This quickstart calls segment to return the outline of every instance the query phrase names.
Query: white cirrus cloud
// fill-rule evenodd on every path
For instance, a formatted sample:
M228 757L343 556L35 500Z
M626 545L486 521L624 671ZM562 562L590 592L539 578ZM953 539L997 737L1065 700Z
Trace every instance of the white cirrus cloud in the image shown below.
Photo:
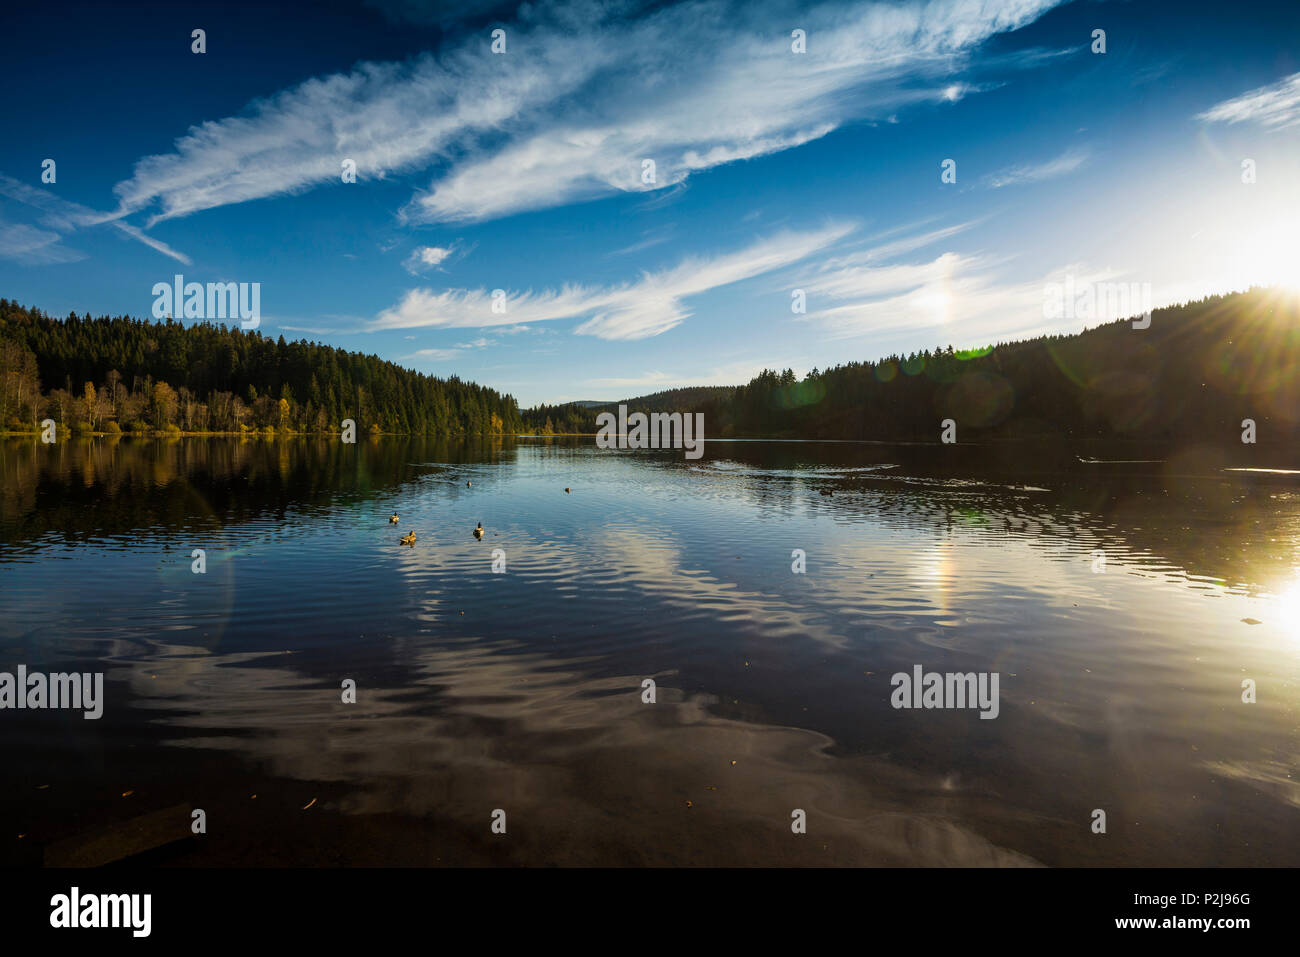
M1009 281L998 270L1006 264L984 256L945 251L921 261L891 263L886 260L935 244L973 224L967 223L906 238L824 261L816 275L805 281L809 311L802 321L814 321L830 340L866 337L882 352L948 345L977 346L1076 326L1074 321L1044 319L1044 298L1049 283L1063 284L1068 276L1075 286L1113 282L1125 277L1114 270L1099 270L1082 263L1065 266L1045 276ZM1124 317L1118 314L1097 315L1095 323ZM1162 289L1156 306L1171 301Z
M187 265L193 264L188 257L159 240L124 222L115 220L113 216L61 198L50 191L38 188L0 173L0 195L40 211L39 222L46 230L24 225L11 227L4 246L12 251L9 257L32 265L74 261L86 258L83 254L58 245L57 241L81 229L110 224L126 235L175 260ZM23 254L21 247L33 244L30 254Z
M84 254L61 245L61 235L57 232L41 229L25 224L8 223L0 220L0 258L7 259L26 265L46 265L78 261L85 258Z
M886 116L910 104L957 100L976 87L943 81L965 66L968 55L990 36L1025 25L1055 3L1051 0L1018 0L998 6L947 0L903 6L824 4L802 11L798 19L809 38L809 53L791 54L788 21L773 22L749 9L739 17L730 5L714 2L683 3L606 31L606 43L622 51L617 63L599 71L594 101L526 120L500 148L472 152L405 208L409 219L433 222L479 220L617 193L656 190L678 185L696 171L789 149L822 137L849 120ZM655 182L641 180L645 159L655 160ZM914 88L927 82L936 85L932 90Z
M475 35L403 63L363 63L348 72L315 78L251 103L240 115L196 125L176 141L173 152L141 158L129 179L116 185L120 216L149 210L150 223L224 205L339 183L342 160L353 159L361 180L437 167L439 174L403 210L410 221L477 221L629 191L663 190L699 171L796 147L852 121L889 118L908 105L955 100L979 88L959 79L984 41L1030 23L1061 0L925 0L897 5L833 2L810 6L792 20L788 12L715 0L689 0L666 7L592 3L582 5L580 16L527 5L507 28L508 52L494 56L487 35ZM791 53L791 23L796 21L809 37L806 54ZM653 183L641 179L644 159L656 160Z
M934 245L959 234L983 221L974 220L920 233L912 232L920 224L913 224L897 227L869 239L874 245L825 259L820 266L820 272L824 275L851 275L853 268L879 264L901 255ZM901 233L912 233L888 242L877 242L888 236L896 235Z
M1197 119L1206 122L1221 122L1232 124L1243 122L1254 122L1270 129L1283 129L1300 123L1300 73L1295 73L1272 84L1257 88L1234 98L1228 99L1197 115Z
M343 160L355 161L358 180L379 179L393 172L418 169L519 117L535 113L589 81L592 72L617 54L602 48L596 35L554 33L513 56L495 56L481 39L454 49L439 58L427 54L402 63L363 63L349 73L315 78L248 105L244 115L199 124L177 140L172 153L147 157L137 162L131 178L116 185L121 215L158 207L149 223L254 199L299 192L328 183L340 183Z
M429 361L447 361L462 354L462 349L449 349L425 348L398 358L404 360Z
M637 387L661 386L678 380L675 376L658 370L645 373L639 376L595 378L587 380L587 384L598 387Z
M1090 154L1086 149L1077 148L1068 150L1060 155L1041 163L1024 165L1016 165L989 176L985 181L990 188L1002 188L1007 186L1038 182L1069 174L1079 169L1088 161Z
M692 257L671 268L655 273L643 273L638 280L611 287L567 285L558 290L506 293L504 312L493 312L494 294L486 289L451 289L439 292L426 288L411 289L398 304L381 312L367 328L371 331L424 327L445 328L515 326L560 319L584 319L574 333L610 340L636 340L663 334L691 315L683 300L706 291L754 277L793 264L843 239L854 227L836 223L814 231L781 233L758 241L741 250L709 258Z

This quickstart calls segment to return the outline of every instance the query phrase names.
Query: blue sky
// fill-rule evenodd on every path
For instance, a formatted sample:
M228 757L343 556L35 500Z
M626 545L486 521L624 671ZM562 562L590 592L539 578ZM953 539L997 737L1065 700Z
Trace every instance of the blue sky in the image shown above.
M1062 282L1143 284L1156 306L1251 284L1300 282L1300 5L946 0L887 3L435 3L395 0L350 4L136 4L127 9L54 2L6 12L0 155L0 295L55 313L150 315L157 281L260 282L263 333L324 341L442 376L456 374L512 393L523 403L624 397L685 384L741 384L765 366L807 369L948 344L963 347L1092 324L1106 317L1048 317L1044 289ZM206 53L192 53L193 29L206 31ZM940 181L944 160L956 161L956 183ZM806 53L792 51L794 29L806 31ZM492 30L505 30L505 52L492 52ZM357 163L356 183L341 181L346 159ZM1105 30L1106 53L1092 52L1095 29ZM55 160L55 182L42 182L43 160ZM792 312L792 291L803 290L807 311ZM504 290L504 313L493 311L493 291ZM1243 183L1243 161L1253 160L1254 182Z

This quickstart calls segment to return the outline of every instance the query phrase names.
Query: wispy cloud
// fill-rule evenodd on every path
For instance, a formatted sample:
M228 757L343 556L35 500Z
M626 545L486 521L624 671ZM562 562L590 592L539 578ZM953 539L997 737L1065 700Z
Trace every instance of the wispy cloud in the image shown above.
M822 5L803 11L799 19L809 38L809 53L799 56L790 50L789 24L738 17L728 5L708 2L684 4L606 31L605 45L621 54L616 62L599 68L599 102L578 111L563 110L531 120L500 148L469 154L406 209L412 219L432 221L477 220L620 192L659 190L680 185L696 171L789 149L823 137L848 120L883 116L921 100L956 100L976 88L958 81L920 92L913 85L947 78L965 66L965 58L988 36L1024 25L1054 3L1014 2L1000 7L936 0L907 7ZM641 178L644 159L655 161L655 181L649 185Z
M1233 124L1244 122L1254 122L1270 129L1283 129L1300 123L1300 73L1295 73L1272 84L1261 87L1220 103L1195 117L1206 122L1222 122Z
M824 3L804 10L796 20L809 37L806 54L791 53L790 17L714 0L693 0L634 17L635 5L593 3L582 6L582 16L531 7L526 20L507 26L507 52L494 56L484 35L403 63L363 63L350 72L317 78L250 104L242 115L199 124L176 141L174 152L141 159L130 178L116 187L121 215L153 209L151 223L209 208L339 183L342 160L353 159L362 180L437 166L441 173L404 210L410 221L475 221L622 192L646 192L680 185L695 172L796 147L853 120L888 117L911 103L959 98L976 89L958 78L983 41L1031 22L1060 0L1008 0L999 4L938 0L900 5ZM654 182L642 181L644 159L657 164Z
M382 312L369 326L372 331L421 327L447 328L521 325L559 319L585 318L574 332L612 340L634 340L659 335L677 326L690 315L683 301L695 295L791 265L840 240L851 231L852 225L836 224L814 231L781 233L731 253L708 259L692 258L659 273L644 273L639 280L614 287L565 286L559 290L517 292L504 296L504 311L493 312L493 295L486 289L454 289L436 293L429 288L411 289L398 304Z
M902 239L825 262L816 277L806 282L809 310L804 320L816 322L831 340L871 336L873 344L885 350L906 342L916 346L918 331L932 330L935 338L929 345L980 345L1065 327L1066 323L1045 319L1044 299L1050 283L1064 284L1067 274L1076 287L1120 280L1124 276L1112 270L1098 270L1080 262L1031 279L1008 280L999 273L1005 262L983 255L947 251L921 261L887 262L891 258L904 255L913 241L917 250L933 244L937 239L971 225L966 224ZM1092 316L1094 323L1124 317L1117 313ZM1170 299L1163 295L1154 304L1163 305Z
M422 272L438 268L452 256L457 250L456 244L447 247L427 246L416 247L403 263L404 268L413 275L417 275Z
M28 265L44 265L77 261L85 258L84 254L60 244L61 237L59 233L23 224L14 224L0 221L0 257Z
M820 265L820 271L826 275L847 274L855 268L883 263L899 256L931 246L951 238L977 225L981 220L970 221L923 232L914 232L920 223L898 227L868 239L873 245L827 259ZM887 242L878 241L901 233L912 233Z
M1088 150L1076 148L1069 150L1054 158L1037 164L1012 166L987 178L987 186L995 189L1018 184L1039 182L1071 173L1083 166L1091 156Z
M403 360L445 361L462 355L462 349L445 349L427 348L399 357Z
M658 231L653 234L646 235L642 240L622 248L612 251L607 255L616 256L640 252L669 241L673 238L673 232L671 228Z
M614 388L618 389L629 388L655 388L660 389L671 388L673 383L682 382L682 377L659 371L650 371L639 376L598 378L586 380L588 385L598 388Z
M155 250L169 257L186 265L192 265L192 260L187 256L155 238L146 234L138 228L124 222L119 221L111 223L120 231Z
M810 301L820 301L823 294L832 304L815 312L810 308L808 318L818 320L831 339L863 337L914 339L918 330L933 329L937 336L952 336L952 328L961 328L961 340L969 344L980 343L1037 327L1042 313L1043 283L1005 284L996 282L987 260L946 252L931 261L845 270L832 273L811 287Z
M39 230L32 227L13 227L10 243L30 242L37 234L44 235L50 230L57 240L82 229L110 223L126 235L177 261L190 265L191 259L159 240L126 223L113 220L112 216L64 199L48 191L27 184L0 173L0 195L41 211L39 222L48 230ZM83 254L52 245L53 240L41 243L47 255L56 255L63 258L43 259L39 256L25 261L37 263L71 261L86 258Z

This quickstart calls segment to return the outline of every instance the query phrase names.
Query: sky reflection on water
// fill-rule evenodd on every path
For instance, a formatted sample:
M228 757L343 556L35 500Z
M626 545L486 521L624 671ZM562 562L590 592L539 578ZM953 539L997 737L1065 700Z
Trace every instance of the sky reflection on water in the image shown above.
M38 863L41 846L182 801L209 811L211 831L169 863L1060 865L1300 864L1300 787L1296 784L1300 502L1293 477L1145 465L1062 474L970 466L944 471L905 449L816 443L710 443L705 458L597 451L588 440L524 440L493 446L392 439L345 449L324 441L4 443L0 668L106 670L107 714L95 723L63 712L4 712L0 738L12 774L0 787L13 834L0 836L10 862ZM935 671L999 671L1001 714L892 709L890 675L918 664ZM508 810L508 836L488 832L492 809ZM808 811L808 835L790 834L791 809ZM1108 834L1090 833L1093 808L1107 809ZM207 550L207 574L191 574L191 549ZM1241 679L1258 682L1258 704L1241 703ZM358 704L340 703L342 679L357 681ZM658 682L657 704L640 702L644 678ZM794 548L807 552L807 574L791 574ZM492 549L505 550L507 573L492 574ZM419 532L413 549L396 544L407 530Z

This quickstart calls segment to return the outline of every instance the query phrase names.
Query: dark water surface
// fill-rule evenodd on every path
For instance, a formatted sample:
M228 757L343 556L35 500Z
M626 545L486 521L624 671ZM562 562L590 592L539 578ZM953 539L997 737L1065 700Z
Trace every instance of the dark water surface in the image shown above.
M0 443L0 671L104 671L106 709L97 722L70 711L0 711L0 863L41 864L50 848L94 841L155 810L181 805L206 811L209 833L159 852L165 864L1300 865L1300 475L1230 471L1195 450L1174 450L1151 463L1050 466L1033 456L833 443L710 442L705 457L596 450L591 439L522 439L494 445L394 439L360 443L210 439ZM1000 715L986 721L973 710L894 710L889 677L919 664L928 671L1000 673ZM807 811L808 834L791 834L791 810ZM207 574L191 572L193 548L206 549ZM807 574L792 574L792 550L807 552ZM340 701L344 678L357 682L357 704ZM1256 681L1258 703L1242 703L1242 679ZM1091 832L1093 809L1106 810L1107 834ZM495 808L507 812L507 834L490 832ZM642 703L643 679L657 681L657 703ZM492 573L493 549L504 550L506 573Z

